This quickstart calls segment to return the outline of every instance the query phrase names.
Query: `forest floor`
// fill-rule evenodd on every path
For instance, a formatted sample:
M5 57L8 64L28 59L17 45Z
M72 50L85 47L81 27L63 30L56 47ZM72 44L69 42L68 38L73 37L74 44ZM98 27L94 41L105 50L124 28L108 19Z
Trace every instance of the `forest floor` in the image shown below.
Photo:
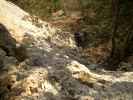
M0 22L4 24L11 33L14 38L26 46L28 55L29 57L24 61L18 64L16 58L11 56L7 56L4 50L0 49L0 55L3 55L4 67L0 71L0 100L133 100L133 72L132 68L133 62L133 58L131 55L126 62L121 62L120 67L121 65L124 70L126 66L126 71L122 71L122 68L117 71L108 71L98 67L98 62L102 59L107 56L109 52L109 48L110 48L108 43L102 44L96 47L88 48L84 49L77 47L75 42L74 37L73 31L71 31L71 27L78 28L78 26L73 25L79 17L67 18L60 20L51 21L50 23L45 22L22 11L16 6L10 3L4 1L2 5L4 10L1 14L5 17L3 18L0 17ZM16 8L18 13L13 14L10 12L16 11ZM5 14L5 12L11 15L10 16ZM17 33L19 30L19 36Z

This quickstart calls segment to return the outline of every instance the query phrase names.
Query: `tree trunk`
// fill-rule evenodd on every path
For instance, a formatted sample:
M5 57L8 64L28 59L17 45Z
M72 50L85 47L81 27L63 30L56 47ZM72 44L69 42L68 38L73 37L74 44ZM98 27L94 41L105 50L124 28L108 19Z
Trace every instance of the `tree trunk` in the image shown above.
M114 25L113 26L112 43L112 51L110 56L107 60L107 65L109 65L108 69L113 69L113 70L117 68L116 66L120 63L120 61L124 60L126 56L127 56L129 52L128 53L129 49L131 40L133 36L133 25L132 10L133 8L131 8L133 3L133 2L128 2L128 0L125 4L125 2L121 2L121 0L112 0L113 14L114 18L113 23ZM126 11L126 12L122 9L125 9L128 8Z

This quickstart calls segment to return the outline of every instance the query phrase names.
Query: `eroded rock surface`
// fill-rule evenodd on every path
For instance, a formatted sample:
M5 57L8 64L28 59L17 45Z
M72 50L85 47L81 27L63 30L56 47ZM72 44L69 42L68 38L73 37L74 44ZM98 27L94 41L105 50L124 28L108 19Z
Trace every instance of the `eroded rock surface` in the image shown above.
M38 19L37 23L41 23L41 27L36 26L31 19L32 17L28 14L13 4L9 3L4 0L1 1L0 4L3 8L0 7L0 15L5 16L4 20L0 16L0 21L7 29L14 30L11 34L17 41L19 36L21 36L21 43L27 48L28 58L19 63L17 61L18 58L15 56L7 56L7 52L4 48L0 48L0 63L3 67L1 68L4 70L0 70L0 99L3 100L132 100L133 96L132 94L133 92L133 72L109 72L102 70L93 71L89 70L89 66L91 66L91 63L86 63L89 65L88 68L81 62L84 60L81 55L81 51L75 45L72 34L67 35L67 32L63 32L60 30L53 27L47 23L42 21ZM21 49L25 55L25 50L24 52L20 47L18 53ZM17 11L16 15L12 12ZM15 49L16 48L16 44L13 44ZM15 52L15 50L11 49L12 52ZM6 14L12 15L8 17ZM16 33L18 29L20 33ZM27 15L29 17L23 17ZM18 57L21 57L20 54ZM10 12L9 7L11 10Z

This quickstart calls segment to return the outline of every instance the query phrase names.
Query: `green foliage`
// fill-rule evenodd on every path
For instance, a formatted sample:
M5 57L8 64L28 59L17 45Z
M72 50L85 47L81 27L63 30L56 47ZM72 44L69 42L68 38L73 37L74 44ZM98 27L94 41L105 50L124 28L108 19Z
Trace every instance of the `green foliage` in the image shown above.
M120 0L120 12L121 16L127 16L131 15L133 11L132 7L133 1L131 0Z
M95 39L98 37L106 38L110 38L112 31L112 16L111 9L112 11L111 3L112 5L111 0L81 0L83 8L82 6L83 10L84 8L83 12L84 20L86 21L84 21L87 25L88 23L88 26L92 28L90 29L89 27L88 29L89 32L87 33L95 33L92 36L92 38L88 39L89 40L93 38L96 38L92 41L96 41ZM91 16L91 13L95 15ZM89 36L87 37L89 38Z
M56 4L57 2L58 4L59 0L52 0L52 2Z

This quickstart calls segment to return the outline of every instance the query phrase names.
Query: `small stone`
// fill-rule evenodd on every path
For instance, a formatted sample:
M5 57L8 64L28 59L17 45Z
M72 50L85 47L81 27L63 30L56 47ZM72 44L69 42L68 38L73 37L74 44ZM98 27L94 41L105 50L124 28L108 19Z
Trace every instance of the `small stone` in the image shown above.
M65 13L64 12L63 10L59 10L59 11L52 13L52 16L57 17L61 16Z
M79 100L94 100L94 98L90 96L82 96L82 98L81 96Z
M95 69L99 66L96 64L91 64L87 66L89 67L87 68L94 69Z

